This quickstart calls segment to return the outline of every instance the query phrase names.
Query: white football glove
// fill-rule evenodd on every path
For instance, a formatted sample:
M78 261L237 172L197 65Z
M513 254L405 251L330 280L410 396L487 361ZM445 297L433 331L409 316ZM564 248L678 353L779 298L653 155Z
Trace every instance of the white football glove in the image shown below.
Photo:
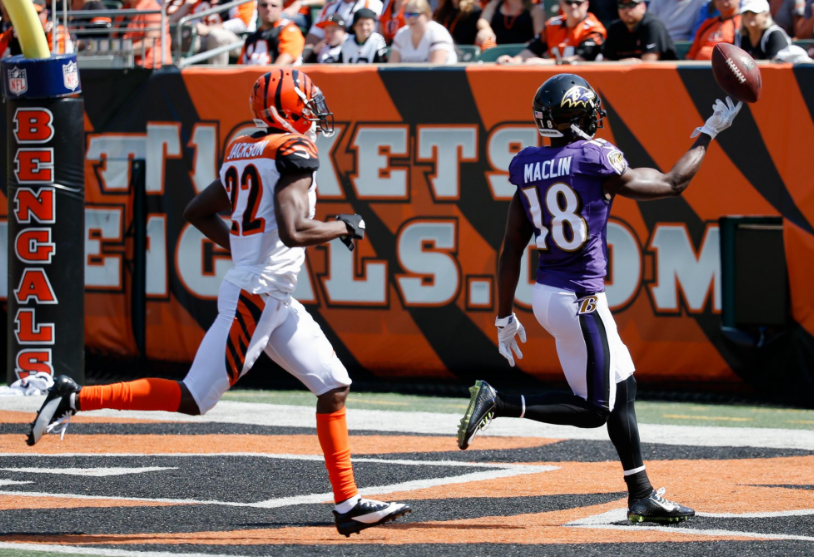
M520 340L524 343L526 342L526 335L525 330L513 312L512 315L504 318L497 318L495 324L498 330L498 345L500 354L506 358L511 367L515 366L512 350L516 353L518 359L522 359L523 355L518 346L515 336L519 336Z
M718 99L713 106L714 113L706 122L703 126L695 129L691 136L693 138L703 133L707 134L714 139L717 134L730 127L743 105L742 101L735 105L730 97L726 97L726 103Z

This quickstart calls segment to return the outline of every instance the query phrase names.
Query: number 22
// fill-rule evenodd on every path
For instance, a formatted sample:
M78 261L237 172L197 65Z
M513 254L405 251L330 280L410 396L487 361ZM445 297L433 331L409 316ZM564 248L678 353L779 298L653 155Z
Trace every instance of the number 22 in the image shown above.
M238 236L246 236L263 233L265 229L265 219L255 217L262 198L263 190L258 171L254 165L248 164L244 170L238 183L238 170L234 167L229 167L225 174L227 191L230 195L232 210L232 224L230 234ZM236 218L236 213L238 201L238 191L249 189L249 196L242 214L241 224Z

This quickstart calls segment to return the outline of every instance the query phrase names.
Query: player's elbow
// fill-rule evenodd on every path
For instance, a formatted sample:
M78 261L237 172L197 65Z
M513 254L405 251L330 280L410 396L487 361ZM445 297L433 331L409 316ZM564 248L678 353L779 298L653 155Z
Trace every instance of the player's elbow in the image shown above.
M683 181L677 184L673 184L670 190L670 197L680 197L687 188L689 184L689 180Z
M293 227L281 227L279 230L279 236L282 243L289 248L300 247L304 246L302 235L297 232Z

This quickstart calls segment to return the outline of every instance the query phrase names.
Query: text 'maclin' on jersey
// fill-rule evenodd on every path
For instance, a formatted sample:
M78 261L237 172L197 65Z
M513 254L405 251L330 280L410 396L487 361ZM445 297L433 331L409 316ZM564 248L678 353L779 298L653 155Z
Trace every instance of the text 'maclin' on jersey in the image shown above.
M571 156L566 156L549 160L533 162L524 165L524 182L526 183L556 178L569 175L571 171Z

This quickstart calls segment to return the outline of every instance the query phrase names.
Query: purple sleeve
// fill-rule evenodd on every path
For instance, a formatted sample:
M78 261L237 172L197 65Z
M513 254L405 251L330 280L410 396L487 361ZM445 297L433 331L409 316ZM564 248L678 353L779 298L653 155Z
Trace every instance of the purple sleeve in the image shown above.
M586 143L583 148L583 157L580 161L579 168L583 174L606 177L623 174L628 167L628 163L625 158L622 152L612 144L606 142L601 145L597 145Z
M515 155L510 163L509 168L509 182L520 187L524 186L523 173L523 167L521 159L525 150L525 149Z

